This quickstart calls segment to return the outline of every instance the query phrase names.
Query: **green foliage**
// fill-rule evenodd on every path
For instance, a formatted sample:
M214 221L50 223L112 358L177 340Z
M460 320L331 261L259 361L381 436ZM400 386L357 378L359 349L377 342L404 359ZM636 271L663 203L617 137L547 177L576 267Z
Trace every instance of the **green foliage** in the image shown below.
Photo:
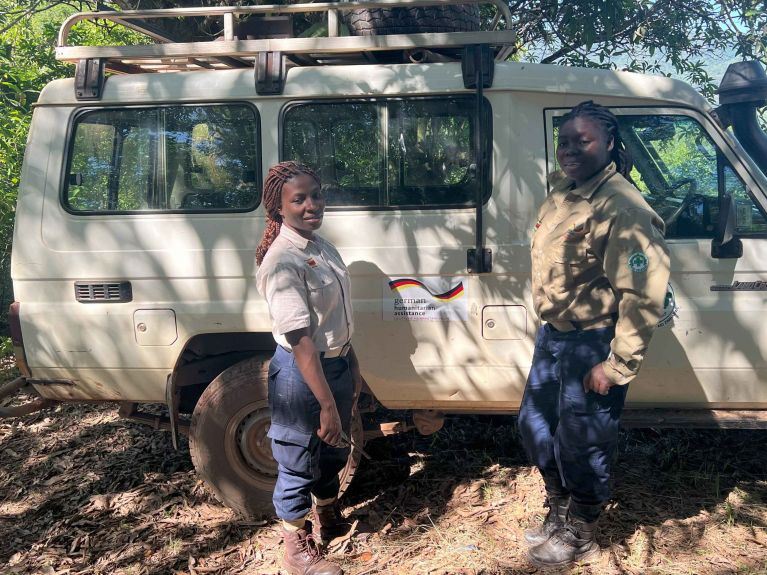
M9 358L13 356L13 348L12 341L10 337L0 337L0 360L5 358Z
M621 68L639 72L682 76L698 88L708 99L713 99L715 88L710 66L725 54L735 58L767 60L767 17L762 0L709 1L705 0L574 0L566 2L551 2L547 0L528 0L510 3L514 19L513 28L518 31L528 58L549 63L605 68Z

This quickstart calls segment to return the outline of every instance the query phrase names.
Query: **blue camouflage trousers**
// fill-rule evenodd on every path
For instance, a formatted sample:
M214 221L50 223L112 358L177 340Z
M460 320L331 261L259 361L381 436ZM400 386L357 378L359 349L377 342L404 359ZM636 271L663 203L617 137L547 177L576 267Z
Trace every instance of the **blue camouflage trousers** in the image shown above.
M582 380L593 366L605 360L610 352L610 343L614 336L614 327L561 332L546 323L537 333L533 358L518 418L519 428L525 450L542 475L549 495L564 496L570 495L574 503L586 506L596 506L606 501L610 494L609 482L611 462L617 443L620 418L628 386L612 386L608 394L603 396L592 391L584 392Z
M320 426L320 405L304 380L296 364L295 357L292 353L278 346L269 366L268 398L271 411L271 423L268 435L272 441L272 454L278 465L278 476L273 495L273 503L278 517L284 520L293 521L305 517L311 509L311 496L321 499L327 499L337 496L339 487L338 475L345 465L349 456L349 447L339 448L333 447L320 440L316 433ZM345 356L321 360L323 371L336 403L344 431L349 435L353 397L353 384L348 362Z

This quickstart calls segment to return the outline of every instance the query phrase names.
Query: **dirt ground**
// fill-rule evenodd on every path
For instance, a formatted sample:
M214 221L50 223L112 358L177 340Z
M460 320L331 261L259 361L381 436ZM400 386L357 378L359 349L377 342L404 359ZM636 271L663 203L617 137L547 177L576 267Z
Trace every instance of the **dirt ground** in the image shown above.
M512 418L453 417L434 437L407 435L370 441L365 448L374 460L364 461L345 499L345 512L358 522L354 537L334 542L332 553L349 575L579 573L586 574L723 574L767 573L767 431L688 431L644 430L623 433L614 472L614 497L604 515L598 539L604 550L598 562L559 570L540 570L528 564L522 531L542 518L542 484L523 456ZM283 547L273 522L243 520L215 501L195 475L185 441L179 453L173 450L169 434L119 419L116 404L62 405L39 414L0 422L0 574L276 574Z

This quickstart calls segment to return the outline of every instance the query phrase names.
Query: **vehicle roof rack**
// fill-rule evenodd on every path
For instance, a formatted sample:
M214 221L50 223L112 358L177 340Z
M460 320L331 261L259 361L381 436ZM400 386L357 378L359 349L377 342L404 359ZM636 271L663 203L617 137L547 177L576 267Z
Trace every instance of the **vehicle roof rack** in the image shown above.
M200 7L144 10L80 12L70 17L61 25L55 54L58 60L81 65L84 85L94 86L93 80L101 69L122 74L244 68L258 68L265 54L278 54L278 64L285 57L290 65L311 65L357 63L370 63L377 53L405 52L409 57L409 61L418 62L448 57L459 60L463 47L480 44L491 46L496 60L504 60L515 50L516 34L510 29L511 13L505 0L366 0L368 1L307 3L279 5ZM471 32L440 32L353 36L340 36L341 13L361 9L382 9L461 5L467 4L489 4L495 7L495 15L486 30ZM72 27L82 21L105 22L121 25L141 33L156 43L122 46L67 46ZM196 17L223 18L223 34L211 41L179 42L152 21L168 18L192 18ZM276 20L289 18L292 13L326 13L327 37L283 37L293 32L285 33L284 20L281 30ZM262 20L262 28L280 31L270 37L254 39L237 39L238 19ZM505 29L499 29L502 20Z

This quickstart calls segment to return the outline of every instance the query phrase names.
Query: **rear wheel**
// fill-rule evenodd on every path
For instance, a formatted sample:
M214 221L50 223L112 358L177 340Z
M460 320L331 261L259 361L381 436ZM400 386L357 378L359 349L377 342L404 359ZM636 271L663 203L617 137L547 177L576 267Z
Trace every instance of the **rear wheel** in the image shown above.
M263 357L254 357L238 363L221 373L206 389L195 407L192 418L189 438L191 457L196 470L216 497L227 506L248 517L273 515L272 494L277 475L277 465L271 454L271 441L267 436L270 423L270 414L267 398L267 373L269 360ZM353 449L347 464L340 474L341 494L349 486L361 456L357 449ZM352 422L352 439L357 446L362 446L364 435L359 415L355 412Z

